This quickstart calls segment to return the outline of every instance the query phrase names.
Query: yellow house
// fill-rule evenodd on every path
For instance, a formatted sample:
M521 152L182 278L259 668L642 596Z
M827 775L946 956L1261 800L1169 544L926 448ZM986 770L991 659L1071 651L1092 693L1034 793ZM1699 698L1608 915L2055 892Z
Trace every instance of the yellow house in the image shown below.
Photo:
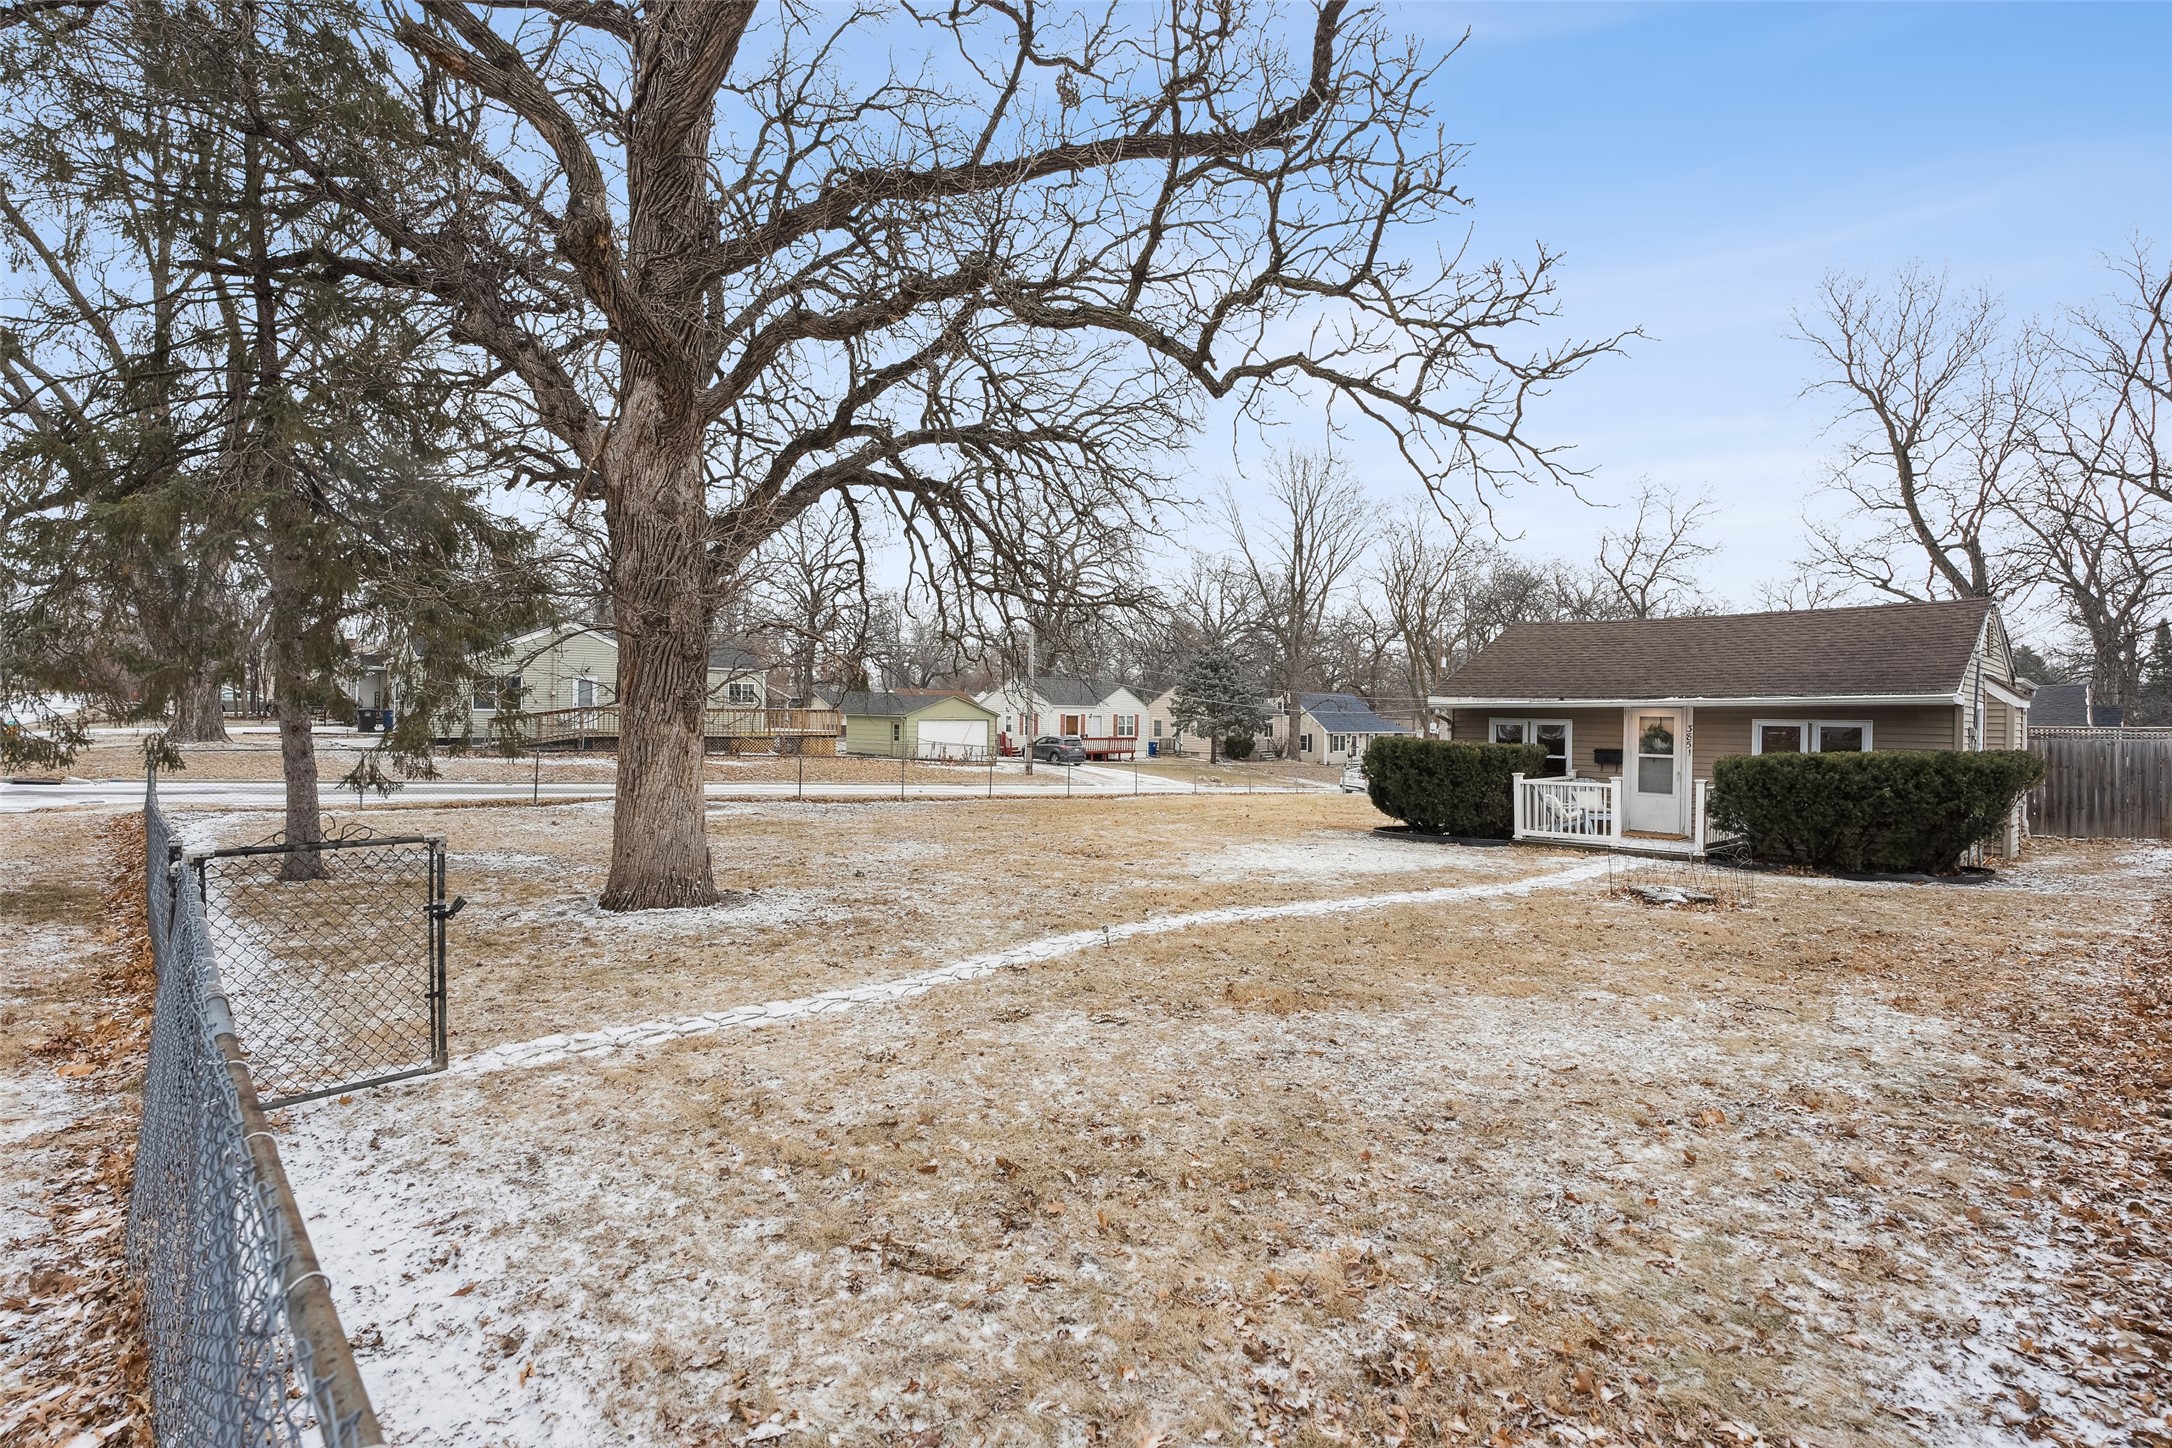
M617 702L618 648L614 630L591 625L560 625L532 631L507 642L487 663L497 676L495 687L477 688L470 703L468 735L471 739L487 736L495 716L508 700L530 715L613 706ZM709 708L764 708L768 703L766 668L757 656L743 649L723 645L710 652L708 672Z

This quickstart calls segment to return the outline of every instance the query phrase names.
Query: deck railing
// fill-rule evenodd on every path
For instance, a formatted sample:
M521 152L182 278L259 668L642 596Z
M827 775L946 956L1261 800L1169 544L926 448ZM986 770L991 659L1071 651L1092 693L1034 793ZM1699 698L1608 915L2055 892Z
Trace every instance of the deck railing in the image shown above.
M763 739L833 737L841 731L841 717L836 710L747 706L704 710L704 736L709 739ZM523 742L530 747L615 743L620 733L620 708L615 704L535 712L523 719Z

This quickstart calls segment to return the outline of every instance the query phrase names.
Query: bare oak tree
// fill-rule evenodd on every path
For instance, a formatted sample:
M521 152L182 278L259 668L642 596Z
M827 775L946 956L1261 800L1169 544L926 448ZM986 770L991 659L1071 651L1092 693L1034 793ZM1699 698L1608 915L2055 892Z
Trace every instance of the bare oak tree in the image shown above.
M1699 595L1697 565L1719 551L1704 533L1716 506L1708 494L1685 500L1676 490L1643 484L1634 499L1635 512L1624 527L1602 531L1595 568L1627 617L1646 618L1685 610Z
M1421 504L1413 507L1385 535L1375 577L1384 605L1384 613L1398 643L1404 686L1423 734L1432 735L1437 729L1428 701L1455 653L1457 619L1467 570L1483 549L1468 518L1458 511L1441 512Z
M1525 348L1527 324L1551 311L1552 256L1527 266L1426 259L1425 229L1463 207L1427 98L1435 63L1337 0L1294 22L1240 3L1179 0L1165 9L1047 10L1032 0L842 9L582 0L394 0L389 39L409 57L405 85L338 146L264 127L292 169L371 226L378 243L330 264L433 299L529 405L541 440L527 469L604 510L620 653L623 742L607 907L703 904L716 898L700 798L702 652L711 613L745 555L795 516L840 491L885 504L949 558L1002 547L993 514L1005 499L1072 496L1088 479L1134 501L1153 496L1160 461L1215 399L1256 411L1288 387L1381 425L1428 482L1492 480L1559 467L1525 432L1528 401L1612 343ZM352 82L376 85L374 61L356 54Z
M1988 291L1956 292L1945 277L1911 266L1895 275L1890 291L1880 292L1861 279L1829 274L1821 284L1815 315L1796 317L1797 336L1815 353L1819 369L1809 389L1840 396L1841 449L1827 494L1843 503L1846 516L1810 515L1811 563L1819 570L1893 598L1997 596L2012 582L2012 561L2000 555L2001 491L2026 447L2025 379L2000 367L2000 304ZM1857 536L1851 525L1869 522L1869 536Z
M2031 416L2031 469L2009 502L2031 573L2056 589L2068 622L2081 637L2100 698L2130 709L2141 700L2147 639L2172 605L2172 476L2166 462L2172 431L2172 267L2159 268L2144 248L2114 264L2121 291L2108 305L2076 309L2032 341L2051 380L2040 392Z
M1323 453L1284 452L1270 462L1260 497L1242 498L1226 487L1223 500L1227 527L1252 597L1256 630L1267 647L1272 684L1281 694L1275 708L1294 715L1297 693L1313 682L1323 630L1337 591L1355 574L1370 544L1369 518L1362 491L1344 464Z

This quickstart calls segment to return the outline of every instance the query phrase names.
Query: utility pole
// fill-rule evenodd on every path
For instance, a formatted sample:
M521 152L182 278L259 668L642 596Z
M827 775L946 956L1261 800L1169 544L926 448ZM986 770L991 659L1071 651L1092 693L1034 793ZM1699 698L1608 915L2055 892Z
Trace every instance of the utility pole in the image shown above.
M1026 681L1027 685L1026 712L1021 722L1025 743L1025 773L1030 777L1034 772L1034 742L1037 731L1037 694L1036 639L1032 623L1029 618L1025 623L1026 641Z

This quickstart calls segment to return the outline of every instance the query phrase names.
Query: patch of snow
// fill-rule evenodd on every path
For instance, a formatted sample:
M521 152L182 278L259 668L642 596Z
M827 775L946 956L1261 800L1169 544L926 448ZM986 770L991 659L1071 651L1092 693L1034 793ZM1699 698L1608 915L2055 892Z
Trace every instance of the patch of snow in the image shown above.
M1497 875L1516 870L1529 857L1516 849L1459 848L1428 845L1336 830L1325 830L1293 839L1246 842L1188 862L1192 875L1207 880L1348 878L1371 875L1457 872Z
M631 1046L748 1027L777 1024L916 997L934 989L1132 939L1210 925L1246 923L1279 918L1314 918L1387 907L1522 895L1590 879L1606 873L1610 862L1601 858L1547 874L1479 884L1216 909L1140 920L1044 937L899 978L671 1020L661 1020L553 1036L493 1048L452 1063L455 1075L473 1075L553 1064L577 1057L596 1057ZM669 930L677 917L712 929L738 906L702 910L642 912L634 916L611 916L613 922ZM781 897L819 892L762 892ZM652 917L662 917L662 925L644 925ZM733 923L756 923L750 914Z

